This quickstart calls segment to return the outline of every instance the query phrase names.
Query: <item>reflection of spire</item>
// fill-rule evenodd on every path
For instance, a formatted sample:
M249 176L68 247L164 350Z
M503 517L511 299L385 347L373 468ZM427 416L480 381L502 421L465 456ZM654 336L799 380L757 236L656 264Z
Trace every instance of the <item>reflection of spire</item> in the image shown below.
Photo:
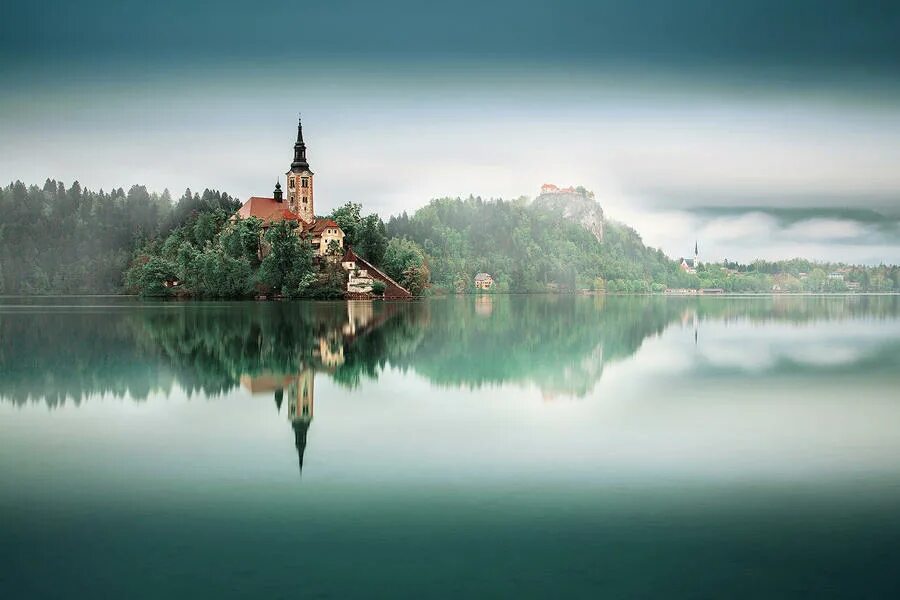
M295 437L295 446L297 450L300 474L302 473L304 454L307 441L307 434L311 421L305 420L295 420L291 422Z
M281 387L275 391L275 401L278 413L280 414L280 411L283 400L284 391Z
M303 461L307 437L307 433L313 417L314 397L314 371L305 368L294 380L288 388L288 417L291 421L292 428L295 436L295 446L297 451L300 470L302 475Z

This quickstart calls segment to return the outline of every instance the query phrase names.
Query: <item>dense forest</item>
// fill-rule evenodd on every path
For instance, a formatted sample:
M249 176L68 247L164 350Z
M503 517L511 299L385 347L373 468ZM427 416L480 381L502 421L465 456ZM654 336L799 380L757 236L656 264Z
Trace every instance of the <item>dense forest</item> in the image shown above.
M123 274L133 257L134 250L146 240L161 237L198 213L219 210L232 213L240 202L226 194L210 189L198 195L188 190L174 202L167 189L161 194L151 193L143 186L133 185L127 192L120 188L107 192L85 190L76 181L67 190L63 183L48 179L41 188L16 182L0 190L0 294L78 294L123 293Z
M138 293L152 297L175 293L164 282L179 281L179 295L218 298L243 298L270 291L286 297L339 298L344 290L344 274L337 265L321 260L317 266L308 247L284 225L263 229L259 220L228 221L241 202L225 193L209 189L197 194L188 189L176 200L167 191L152 194L143 186L95 192L48 179L42 187L15 182L0 190L0 294L95 294ZM361 203L348 202L329 213L345 232L345 243L416 294L472 292L475 273L489 272L496 282L491 292L599 291L633 293L661 292L668 288L720 288L729 292L799 292L890 291L900 289L900 270L895 266L859 266L819 263L798 259L775 262L699 264L696 273L688 273L659 250L647 247L637 232L623 224L604 219L602 240L552 203L532 203L524 198L511 201L473 197L435 199L411 214L392 216L386 224L378 214L363 215Z

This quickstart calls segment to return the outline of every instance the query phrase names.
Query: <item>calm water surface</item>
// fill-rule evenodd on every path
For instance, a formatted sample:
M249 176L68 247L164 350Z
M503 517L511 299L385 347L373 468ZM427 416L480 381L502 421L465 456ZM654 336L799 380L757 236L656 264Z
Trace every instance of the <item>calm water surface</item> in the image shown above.
M364 597L898 597L900 582L900 301L891 296L737 298L482 297L410 303L143 303L129 299L0 299L0 597L206 597L329 598Z

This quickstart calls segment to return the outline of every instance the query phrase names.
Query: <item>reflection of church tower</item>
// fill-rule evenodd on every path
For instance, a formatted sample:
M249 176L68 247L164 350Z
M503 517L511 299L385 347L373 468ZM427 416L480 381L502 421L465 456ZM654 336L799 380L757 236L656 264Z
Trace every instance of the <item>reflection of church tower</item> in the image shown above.
M295 436L295 444L298 454L299 467L302 472L304 454L306 445L307 433L313 417L314 399L314 372L310 369L305 369L291 382L288 388L288 417L291 421Z
M699 322L699 316L696 309L693 314L694 341L696 347L698 344Z

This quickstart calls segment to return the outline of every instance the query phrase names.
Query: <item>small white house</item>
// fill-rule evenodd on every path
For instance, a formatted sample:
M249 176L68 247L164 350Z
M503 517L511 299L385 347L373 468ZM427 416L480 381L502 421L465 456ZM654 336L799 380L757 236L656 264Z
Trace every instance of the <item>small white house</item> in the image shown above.
M480 272L475 276L474 281L476 289L482 289L486 290L492 288L494 281L490 274L484 272Z

